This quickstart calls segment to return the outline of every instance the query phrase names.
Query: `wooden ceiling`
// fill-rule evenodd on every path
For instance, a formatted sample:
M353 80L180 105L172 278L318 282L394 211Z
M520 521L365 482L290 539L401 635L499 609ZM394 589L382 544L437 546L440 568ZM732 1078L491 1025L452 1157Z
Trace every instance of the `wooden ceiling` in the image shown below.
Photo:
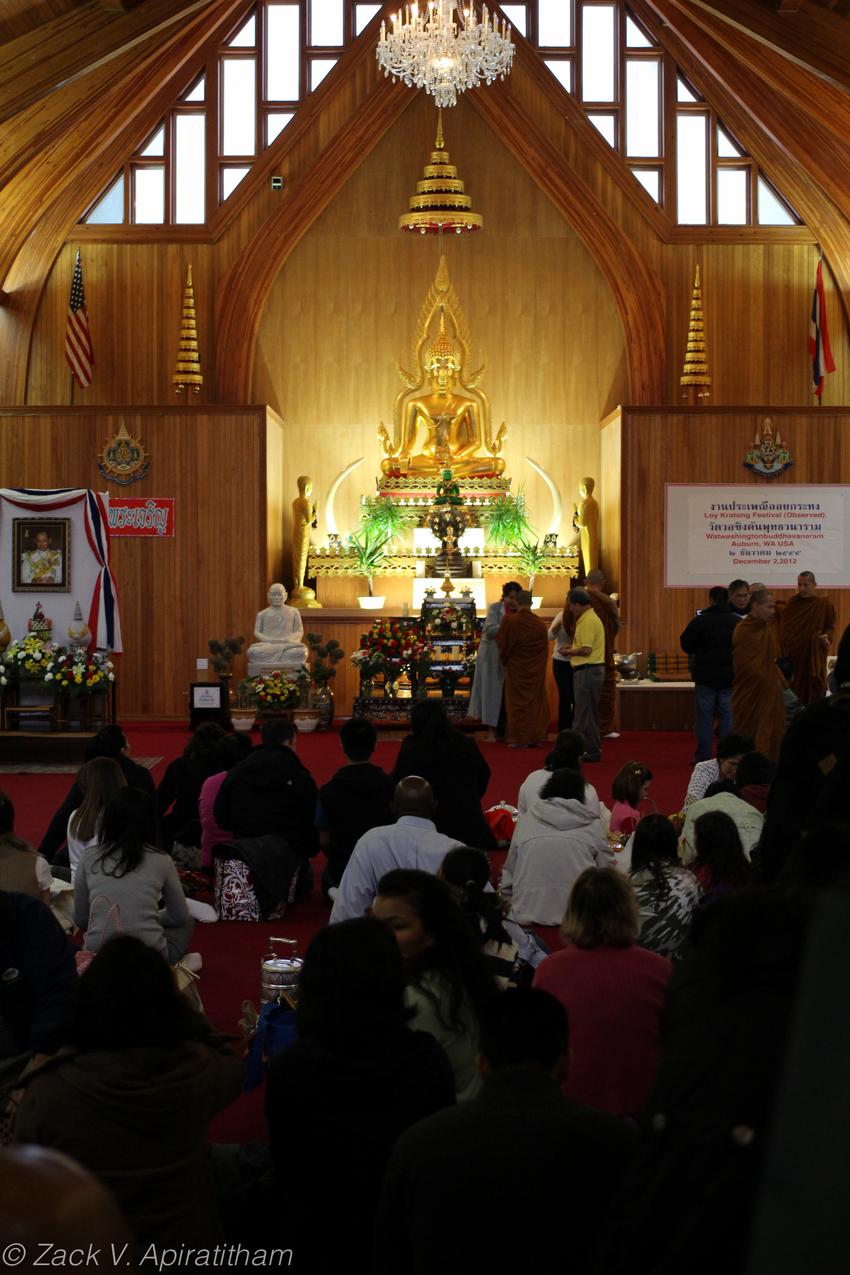
M3 0L0 15L0 330L10 369L0 373L0 402L22 402L28 345L37 303L53 262L72 229L129 153L140 144L246 6L246 0ZM634 10L650 25L665 48L701 86L780 190L790 198L822 245L845 302L850 295L850 73L850 0L634 0ZM338 186L363 158L363 147L339 146L321 109L350 75L350 114L343 127L369 132L355 116L374 108L377 73L356 43L347 50L333 74L337 85L322 97L323 84L303 125L316 131L314 186ZM568 156L539 127L516 139L515 155L556 201L576 178ZM615 260L638 282L645 267L635 260L626 229L600 217L591 203L584 206L591 246L600 262ZM481 108L495 124L526 108L524 93L543 65L524 49L511 78ZM569 109L560 111L595 164L624 166ZM623 196L664 240L664 219L632 181L623 182ZM385 127L402 108L393 103L380 119ZM262 266L263 254L254 244L245 257ZM244 181L243 204L262 165ZM640 378L651 385L655 374L644 367ZM232 265L232 277L238 278L245 261ZM635 316L622 312L627 331ZM612 243L622 239L612 259Z

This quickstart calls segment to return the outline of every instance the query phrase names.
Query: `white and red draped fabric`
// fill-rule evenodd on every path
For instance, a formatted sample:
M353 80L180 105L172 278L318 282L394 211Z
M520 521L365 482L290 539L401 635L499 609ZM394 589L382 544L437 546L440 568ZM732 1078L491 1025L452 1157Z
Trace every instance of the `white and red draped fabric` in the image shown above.
M112 652L122 652L117 588L111 571L108 517L109 495L88 489L27 489L1 488L0 493L0 595L7 624L14 639L25 637L28 621L38 600L53 623L54 641L61 643L72 620L75 604L79 602L92 636L91 647ZM28 517L46 517L69 518L71 526L70 590L66 592L45 591L46 596L38 598L31 592L12 592L13 520Z

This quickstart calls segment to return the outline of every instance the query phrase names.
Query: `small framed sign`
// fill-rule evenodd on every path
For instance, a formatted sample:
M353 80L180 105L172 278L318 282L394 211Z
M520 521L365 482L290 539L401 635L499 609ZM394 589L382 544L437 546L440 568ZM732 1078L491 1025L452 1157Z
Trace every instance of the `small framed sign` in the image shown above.
M204 721L215 721L224 726L229 719L229 710L224 686L220 683L212 682L196 682L190 684L190 728L193 730Z
M13 518L13 557L12 588L14 592L69 592L71 587L70 574L70 530L71 520L67 518L34 518Z

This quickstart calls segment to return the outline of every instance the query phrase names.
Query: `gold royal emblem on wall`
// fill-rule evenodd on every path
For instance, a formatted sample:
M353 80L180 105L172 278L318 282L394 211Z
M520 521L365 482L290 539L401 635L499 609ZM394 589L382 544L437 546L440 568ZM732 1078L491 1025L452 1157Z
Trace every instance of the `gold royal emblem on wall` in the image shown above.
M100 473L107 479L122 485L127 485L146 476L150 465L149 458L140 439L130 435L123 422L117 434L105 443L98 466Z

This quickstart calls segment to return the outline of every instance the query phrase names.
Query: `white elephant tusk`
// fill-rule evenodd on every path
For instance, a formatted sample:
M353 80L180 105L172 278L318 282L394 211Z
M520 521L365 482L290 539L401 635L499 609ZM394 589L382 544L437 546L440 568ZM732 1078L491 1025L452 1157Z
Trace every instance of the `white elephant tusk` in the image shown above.
M539 475L548 487L552 499L553 509L547 533L559 533L562 519L562 499L557 486L551 476L536 462L530 458L526 457L527 462Z
M345 479L364 461L366 457L361 457L344 468L333 481L329 489L325 504L325 521L328 534L337 534L337 528L334 511L335 499L339 488Z

